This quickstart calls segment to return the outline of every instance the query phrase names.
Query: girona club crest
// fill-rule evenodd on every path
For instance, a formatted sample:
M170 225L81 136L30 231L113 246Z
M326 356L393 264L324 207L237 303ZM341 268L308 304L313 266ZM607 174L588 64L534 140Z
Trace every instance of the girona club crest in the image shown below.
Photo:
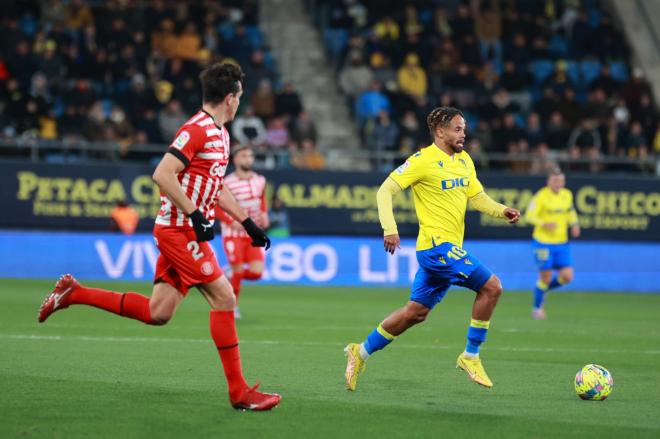
M202 264L201 269L202 274L207 275L207 276L213 274L214 269L212 264L211 263L207 261Z

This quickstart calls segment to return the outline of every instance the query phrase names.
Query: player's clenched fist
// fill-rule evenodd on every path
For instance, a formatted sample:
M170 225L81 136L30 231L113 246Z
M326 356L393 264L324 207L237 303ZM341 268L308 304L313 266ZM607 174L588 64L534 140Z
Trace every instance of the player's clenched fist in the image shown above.
M504 215L508 220L509 224L514 224L518 222L520 218L520 211L517 210L512 208L507 208L503 211Z
M255 223L252 219L248 217L247 219L242 222L242 224L248 234L252 239L252 245L256 247L263 247L267 250L270 248L271 242L269 238L263 230L258 226Z
M211 241L214 237L214 233L212 224L206 219L199 209L197 209L189 215L198 242Z

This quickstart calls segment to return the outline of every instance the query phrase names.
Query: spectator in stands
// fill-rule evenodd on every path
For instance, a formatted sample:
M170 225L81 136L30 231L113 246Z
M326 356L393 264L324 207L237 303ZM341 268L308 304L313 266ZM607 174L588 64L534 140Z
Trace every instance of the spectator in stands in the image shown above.
M302 110L302 104L298 94L291 83L287 82L283 86L276 94L275 106L277 115L284 115L290 118L295 118Z
M422 127L414 111L409 110L404 113L399 122L400 132L399 146L398 148L402 155L406 156L411 154L415 151L419 149L419 147L428 143L428 137Z
M600 74L590 85L590 89L594 90L598 88L602 89L606 94L609 98L610 97L621 88L621 84L611 76L610 68L608 64L603 64L601 68Z
M571 133L567 143L567 148L571 150L578 147L581 156L588 156L592 155L591 150L596 150L600 151L602 147L602 139L600 133L596 128L593 120L585 117L580 123Z
M570 132L568 125L566 124L560 111L555 111L551 113L549 122L546 124L545 129L546 137L548 145L553 151L558 151L566 149L567 142Z
M482 146L481 141L477 138L471 138L468 142L466 146L466 150L469 154L474 163L476 168L481 169L487 169L490 165L488 157Z
M273 117L268 123L266 134L266 147L273 149L283 149L288 143L290 139L289 132L283 118L279 117Z
M450 20L450 25L452 29L452 33L453 37L459 40L463 38L466 35L470 35L475 33L474 19L471 15L468 7L464 4L460 4L457 9L457 12L453 19Z
M159 112L158 121L161 133L161 137L167 142L172 141L179 127L190 117L183 112L180 102L173 99Z
M137 135L142 139L144 143L157 144L169 142L173 139L172 138L165 140L162 136L156 113L151 107L145 110L143 115L136 120Z
M271 81L267 78L263 78L260 82L256 90L250 99L251 106L253 107L255 114L265 120L269 119L275 115L275 106L276 98Z
M108 140L113 140L119 143L122 147L125 150L128 145L133 142L134 134L134 130L126 115L121 107L117 105L114 105L108 118L108 124L109 136Z
M630 109L632 119L641 123L644 137L650 143L655 132L656 126L660 121L660 117L653 103L650 95L646 93L641 95L640 100L631 104Z
M556 63L555 70L551 76L546 79L544 86L552 88L554 92L558 95L563 95L566 90L575 86L569 77L567 71L567 66L565 61L560 61Z
M356 104L356 113L359 121L362 125L367 119L376 117L381 110L390 111L391 109L391 105L389 100L382 91L380 81L374 80L371 84L369 89L360 95Z
M253 51L249 61L246 66L242 66L245 73L245 84L244 91L248 96L255 92L259 84L265 79L269 80L270 84L273 84L275 80L275 76L271 69L265 65L265 55L263 51L259 49Z
M531 147L536 147L540 144L545 142L545 134L541 122L540 118L538 113L532 111L527 117L527 121L525 129L526 135L525 137Z
M526 137L524 130L517 126L514 114L507 112L502 117L502 127L494 132L494 141L495 151L502 152L513 149L517 148L512 146L513 144L518 145L520 141L525 139Z
M397 80L400 91L412 96L424 96L427 92L427 78L426 73L420 64L420 60L418 55L414 53L407 53L404 63L397 72Z
M498 84L509 92L510 98L525 112L529 111L532 101L532 95L529 90L532 81L531 80L529 73L518 70L514 62L510 60L506 60L504 63L504 70L501 76L500 76Z
M301 142L305 139L311 139L315 144L317 140L317 130L315 125L308 112L302 110L291 122L291 126L290 130L291 136L296 142Z
M597 88L589 93L587 101L584 107L584 116L588 117L597 121L598 124L604 123L610 112L610 107L607 101L607 97L604 90L600 88Z
M648 154L648 143L645 138L642 125L639 121L633 120L630 125L629 131L626 138L625 145L625 154L628 156L633 158L638 157L646 157Z
M394 70L391 66L391 60L385 53L378 51L372 54L370 58L370 64L374 79L378 80L382 84L386 84L396 82L396 74Z
M25 90L29 88L31 78L37 66L33 54L31 53L29 44L27 40L20 40L14 49L14 53L7 58L7 67L11 75L18 80L21 88Z
M311 139L305 139L301 144L301 149L294 154L291 159L293 166L299 169L316 170L321 170L325 168L325 157L317 150L316 145Z
M370 124L366 129L366 133L367 147L375 153L376 164L379 169L390 169L392 164L392 160L387 160L383 157L383 153L396 151L397 147L397 143L399 135L399 130L397 125L392 121L388 112L383 110L379 112L377 119Z
M261 119L256 116L252 107L248 106L234 121L231 126L233 139L242 145L249 145L256 148L261 148L266 140L266 129Z
M493 142L493 135L487 120L480 119L474 129L469 131L469 137L470 137L479 141L479 145L482 151L494 151Z
M494 60L501 63L502 53L502 48L500 40L502 36L502 18L499 6L499 0L482 0L473 2L474 7L473 11L475 26L475 32L480 44L482 60Z
M543 95L534 105L534 111L538 112L542 120L547 121L552 113L559 110L559 106L560 102L558 97L551 87L543 87Z
M629 105L640 100L643 94L651 95L652 93L649 84L645 81L643 73L640 68L635 68L629 81L624 85L620 91L620 96L624 98Z
M575 91L571 88L567 88L563 93L563 97L559 105L559 110L562 114L567 122L572 126L574 126L578 123L580 118L584 115L584 109L580 103L576 99Z
M349 105L353 105L356 99L369 88L370 83L374 81L374 75L370 68L365 65L362 55L354 51L350 56L349 63L341 69L339 76L339 85L342 92L347 96Z

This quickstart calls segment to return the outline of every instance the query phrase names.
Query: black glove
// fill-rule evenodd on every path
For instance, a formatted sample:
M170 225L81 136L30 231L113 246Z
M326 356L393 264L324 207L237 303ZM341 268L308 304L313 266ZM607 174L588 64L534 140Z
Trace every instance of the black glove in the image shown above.
M209 241L214 238L214 232L212 224L206 219L199 209L195 210L195 211L188 215L192 223L196 236L198 242Z
M248 218L241 223L249 235L252 239L252 246L257 247L265 247L266 251L270 248L271 242L269 238L266 234L260 227L256 225L252 219L248 217Z

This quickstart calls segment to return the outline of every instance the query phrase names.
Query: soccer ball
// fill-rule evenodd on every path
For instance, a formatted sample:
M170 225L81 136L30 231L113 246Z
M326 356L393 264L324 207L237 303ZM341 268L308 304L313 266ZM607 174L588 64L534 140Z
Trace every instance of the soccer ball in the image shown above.
M575 375L575 390L579 397L584 400L604 400L611 394L614 384L612 376L608 370L601 366L596 364L587 364Z

